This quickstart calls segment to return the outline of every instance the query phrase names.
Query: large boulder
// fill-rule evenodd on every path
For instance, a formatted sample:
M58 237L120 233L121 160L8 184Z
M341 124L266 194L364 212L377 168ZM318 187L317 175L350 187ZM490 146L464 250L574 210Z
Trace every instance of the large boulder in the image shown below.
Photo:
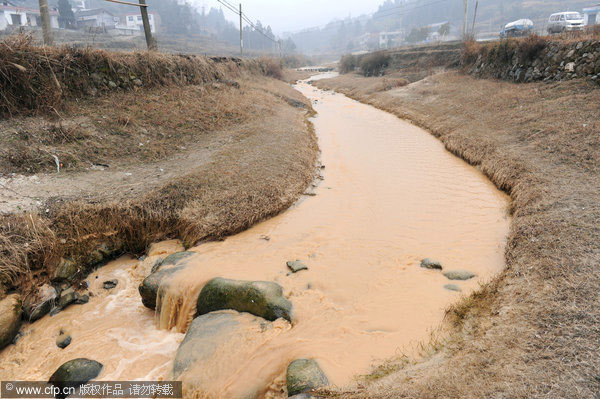
M22 303L20 295L16 294L10 294L0 301L0 350L12 342L13 339L16 335L21 325L21 321Z
M241 313L230 310L224 310L203 315L194 319L176 353L170 378L184 381L184 397L193 396L190 392L201 392L207 397L220 397L234 399L241 399L260 398L265 386L265 382L259 378L229 387L226 393L221 387L231 383L232 376L244 374L246 369L243 361L237 361L237 359L248 359L276 335L285 330L275 324L287 323L282 320L272 323L248 313ZM253 374L249 371L248 376Z
M276 283L264 281L252 281L234 280L222 278L214 278L207 283L202 289L197 302L197 311L196 315L202 315L216 310L231 309L241 312L247 312L271 321L281 318L291 321L291 316L292 304L288 299L284 297L282 287Z
M224 345L234 337L235 337L244 324L254 324L260 327L267 322L260 318L247 314L243 314L231 311L221 311L206 314L195 318L192 322L185 336L176 353L173 365L173 376L177 377L193 364L209 360L220 346Z
M159 270L151 274L143 280L138 289L142 299L142 302L146 307L154 310L156 307L156 300L159 289L171 277L176 273L184 268L184 266L178 266L176 267Z
M161 260L158 260L153 266L150 273L154 273L159 270L168 266L175 265L182 260L187 258L195 254L195 252L189 251L184 251L180 252L174 253L168 256Z
M67 387L76 387L97 377L100 373L104 365L96 361L84 358L77 358L63 363L52 375L49 379L49 382L53 383L54 385L62 388Z
M315 360L311 359L296 359L290 363L287 369L286 382L289 397L306 392L310 390L330 385L328 379Z

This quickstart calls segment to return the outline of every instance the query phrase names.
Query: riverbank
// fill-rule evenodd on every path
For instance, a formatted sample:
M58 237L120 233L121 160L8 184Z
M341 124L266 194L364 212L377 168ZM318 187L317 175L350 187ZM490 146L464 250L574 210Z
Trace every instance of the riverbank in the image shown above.
M77 77L62 69L54 83L45 63L35 63L37 53L33 47L18 67L2 64L16 76L21 72L27 85L20 98L33 100L17 110L2 102L5 119L0 121L1 206L0 249L0 291L20 291L26 301L38 296L37 288L51 281L62 286L77 283L97 265L124 253L142 254L152 242L178 237L188 246L202 240L223 238L284 210L297 200L315 176L318 151L315 137L307 117L312 112L309 102L284 82L273 78L260 61L143 54L117 54L91 50L61 49L49 57L49 69L61 62L69 63L68 71L81 70ZM57 97L34 100L39 87ZM18 90L14 79L4 94L9 98ZM167 69L163 74L146 66ZM97 76L88 68L99 68ZM111 67L102 73L104 63Z
M453 327L449 338L429 358L415 364L404 359L393 360L378 368L364 382L364 389L354 392L330 392L333 396L381 398L416 397L446 398L513 397L593 397L600 391L597 336L600 319L597 288L600 283L600 207L600 143L597 117L600 92L594 82L582 80L521 85L498 81L481 80L454 72L445 72L399 88L386 88L385 77L367 78L352 74L314 82L318 87L336 90L362 102L376 106L427 129L444 143L447 149L482 170L496 185L511 195L513 220L505 254L507 267L501 275L474 295L448 310L447 319Z

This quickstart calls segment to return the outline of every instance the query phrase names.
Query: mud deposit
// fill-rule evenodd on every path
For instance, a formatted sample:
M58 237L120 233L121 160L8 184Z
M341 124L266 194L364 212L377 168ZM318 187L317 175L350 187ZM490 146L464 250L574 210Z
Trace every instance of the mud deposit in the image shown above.
M315 358L333 385L350 386L357 375L367 373L378 361L400 354L418 355L418 346L440 325L447 307L502 270L504 245L510 222L506 212L508 197L497 190L479 171L444 150L442 144L426 132L391 115L332 92L322 92L301 81L296 88L313 101L317 116L313 121L322 152L322 177L309 195L286 212L222 242L210 242L190 249L197 253L181 262L186 266L168 282L157 315L143 306L136 288L158 258L183 249L174 241L154 245L145 261L122 258L102 268L88 278L93 296L88 304L70 307L52 318L48 316L24 328L25 335L0 354L0 379L47 379L61 363L76 357L87 357L105 364L100 380L169 379L176 350L194 316L197 296L205 283L215 277L278 282L293 305L292 324L282 319L258 325L246 315L239 316L238 332L229 339L216 343L214 352L182 373L186 396L236 398L285 396L285 369L296 358ZM61 327L69 330L73 342L63 350L53 344ZM477 276L465 281L447 279L443 271L468 270ZM442 271L419 267L422 258L433 258L442 262ZM290 274L285 262L300 259L309 269ZM108 290L103 288L102 281L117 278L117 286ZM445 288L449 283L461 291Z

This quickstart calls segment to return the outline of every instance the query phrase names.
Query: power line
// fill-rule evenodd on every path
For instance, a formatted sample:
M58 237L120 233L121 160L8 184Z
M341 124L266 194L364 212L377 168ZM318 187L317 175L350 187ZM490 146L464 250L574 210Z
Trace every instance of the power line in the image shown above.
M235 7L226 0L216 0L221 4L237 15L241 15L241 17L250 27L263 36L268 39L275 43L280 42L267 34L260 28L243 12L238 11Z
M239 15L239 12L234 8L227 3L221 0L217 0L217 2L221 3L223 5L231 11Z
M377 13L373 14L373 15L372 19L376 19L381 18L398 15L404 15L409 12L413 11L417 9L427 7L438 4L443 3L450 1L451 0L439 0L433 2L410 8L407 9L405 8L400 9L400 10L385 14L381 14L377 15ZM387 10L381 12L387 12L391 10L392 9ZM399 7L394 7L397 8L401 8Z

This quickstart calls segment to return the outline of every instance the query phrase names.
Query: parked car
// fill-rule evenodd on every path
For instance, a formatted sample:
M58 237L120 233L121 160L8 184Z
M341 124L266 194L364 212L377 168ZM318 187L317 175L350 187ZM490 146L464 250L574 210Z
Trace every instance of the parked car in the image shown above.
M503 38L508 37L512 37L525 36L531 34L533 30L533 21L526 19L519 19L521 20L514 21L509 23L504 26L499 35Z
M551 15L549 19L547 29L549 34L558 33L569 31L583 30L584 26L584 17L580 13L576 12L562 12L560 13L556 13Z

